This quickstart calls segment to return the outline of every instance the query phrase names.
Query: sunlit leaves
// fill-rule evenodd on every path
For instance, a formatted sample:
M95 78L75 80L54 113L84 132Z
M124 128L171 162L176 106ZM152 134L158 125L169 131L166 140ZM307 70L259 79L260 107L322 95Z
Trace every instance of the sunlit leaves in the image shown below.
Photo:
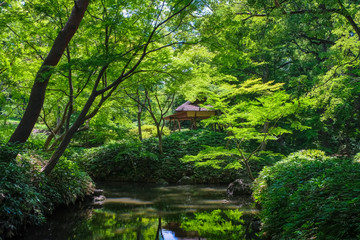
M223 147L213 147L205 146L204 145L205 149L199 152L198 155L192 156L194 155L187 155L181 159L183 160L181 161L188 162L195 162L195 166L199 167L204 166L210 166L217 169L223 168L228 169L238 169L242 167L238 160L239 156L239 152L236 149L230 150ZM228 161L231 160L232 158L232 161Z
M263 134L257 129L266 123L272 122L274 131L266 131L274 136L290 132L275 125L278 120L296 112L297 104L290 101L290 96L283 91L277 91L283 84L273 84L273 82L269 82L262 84L259 79L251 79L240 85L222 85L220 88L220 94L216 95L214 94L208 99L208 103L213 106L215 110L219 110L223 113L208 121L208 123L213 123L217 122L225 125L231 136L236 138L249 140L254 139L262 140Z
M195 213L195 219L186 219L182 222L181 227L187 231L192 231L196 230L200 236L204 237L208 237L212 239L241 239L245 235L246 229L244 224L245 222L242 218L244 213L237 210L215 210L210 212Z

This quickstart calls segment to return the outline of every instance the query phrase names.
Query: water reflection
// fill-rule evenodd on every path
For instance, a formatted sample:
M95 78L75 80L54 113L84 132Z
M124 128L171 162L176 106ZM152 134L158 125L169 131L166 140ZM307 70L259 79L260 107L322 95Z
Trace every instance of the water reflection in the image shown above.
M144 201L136 199L130 198L109 198L104 201L103 204L114 203L123 204L140 205L146 205L153 204L153 202L149 201Z
M100 239L143 240L167 240L232 239L258 239L256 231L253 226L254 211L250 197L234 200L226 199L225 186L176 186L162 187L143 185L112 183L97 184L103 189L106 199L101 206L74 206L56 213L54 217L43 228L34 228L23 238L24 240L33 239L46 240L44 239L61 240L65 239L74 240Z

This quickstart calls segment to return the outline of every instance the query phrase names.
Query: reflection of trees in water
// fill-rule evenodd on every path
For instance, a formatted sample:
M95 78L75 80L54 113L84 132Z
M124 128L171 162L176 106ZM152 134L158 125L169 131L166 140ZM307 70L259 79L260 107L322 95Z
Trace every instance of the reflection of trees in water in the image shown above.
M37 236L33 234L27 239L50 239L45 236L50 236L54 240L66 239L73 240L111 239L144 240L161 240L166 239L166 234L170 234L178 239L190 239L197 240L206 239L210 240L253 239L258 239L253 229L253 215L248 215L244 214L238 210L216 210L204 212L167 214L163 211L159 217L159 212L154 209L149 210L147 207L134 209L130 210L126 208L119 211L81 207L68 212L60 212L61 219L51 220L44 230L38 229L31 232L38 232ZM51 225L51 233L44 234L47 230Z
M156 236L155 240L160 240L159 236L160 237L161 236L163 240L164 238L162 231L161 218L160 216L158 219L158 227Z
M59 208L53 213L51 217L44 225L40 226L36 226L30 227L25 235L20 240L31 240L38 239L36 240L49 239L54 240L73 239L78 234L73 230L83 226L84 222L91 221L94 214L93 209L85 205L78 205L74 205L66 206Z
M126 188L118 187L119 183L113 183L105 189L108 196L106 204L100 205L93 205L81 204L63 209L50 218L46 226L29 231L26 239L31 240L35 239L40 240L50 239L55 240L87 240L100 239L105 240L109 239L114 240L118 239L135 240L161 240L171 235L173 239L190 239L194 240L205 239L209 240L214 239L233 239L227 235L232 233L222 221L231 223L235 229L238 239L245 239L240 233L245 233L245 236L252 236L253 232L250 215L243 214L239 222L225 214L228 210L247 209L251 211L251 199L245 198L230 200L224 200L225 189L221 187L185 186L153 187L124 184ZM185 228L187 222L197 220L201 214L211 214L213 210L220 211L219 215L226 220L211 221L207 218L208 229L224 227L224 235L209 234L202 225L199 231L195 224L193 229ZM234 226L241 224L239 232ZM215 210L220 208L225 210Z
M170 230L177 238L196 239L228 240L251 239L261 239L257 236L257 232L254 228L254 215L246 214L237 210L218 210L213 211L184 214L180 216L166 217L129 217L125 219L123 214L118 214L101 210L97 210L92 219L87 220L84 224L82 229L77 228L77 237L72 239L133 239L139 240L148 239L161 240L165 239L163 233L164 230Z
M169 230L174 233L176 237L180 238L193 239L200 239L199 233L196 231L187 231L181 228L181 219L178 221L169 221L162 227L165 229Z
M120 214L113 212L106 211L102 210L97 210L92 219L83 222L82 226L76 229L77 235L74 239L82 240L91 239L132 239L137 240L152 239L156 239L157 231L159 227L159 219L155 217L133 216L129 212L127 218L124 213Z
M182 221L181 226L184 230L189 231L197 231L201 237L205 237L209 239L215 240L232 239L236 240L241 239L260 239L257 234L258 230L254 224L254 215L244 215L244 213L237 210L222 210L218 209L210 212L204 212L194 213L194 218L186 218Z
M253 215L248 215L238 210L217 210L187 214L175 217L131 217L125 219L123 214L118 214L100 210L95 213L92 219L87 220L83 229L77 229L78 234L76 239L89 239L89 237L104 239L132 239L141 240L145 239L164 240L163 230L171 231L177 238L196 239L210 239L214 240L233 239L259 239L253 225Z

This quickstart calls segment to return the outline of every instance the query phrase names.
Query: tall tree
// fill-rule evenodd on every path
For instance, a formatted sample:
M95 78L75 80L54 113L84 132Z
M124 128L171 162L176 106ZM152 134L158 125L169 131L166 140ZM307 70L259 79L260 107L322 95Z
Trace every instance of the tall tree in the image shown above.
M105 27L105 31L100 34L109 46L108 52L101 56L101 62L98 57L96 61L92 61L95 71L95 75L90 77L91 81L84 91L87 96L85 102L77 116L73 121L60 144L54 152L43 170L48 175L55 166L78 129L87 120L95 116L106 101L118 92L119 85L136 74L146 71L142 65L144 61L154 53L168 47L176 46L184 42L181 32L189 26L186 23L191 16L186 13L194 10L193 0L176 2L170 1L165 1L153 2L150 6L146 4L142 4L138 5L131 2L122 3L104 2L104 7L100 13L98 9L89 9L93 21L99 23L100 27ZM120 25L113 21L112 18L123 21L124 25ZM128 32L127 38L124 38L123 31ZM94 42L96 47L102 48L103 44L96 46L97 42ZM103 15L106 21L103 21L99 14ZM120 5L125 3L125 7ZM92 54L96 55L96 51Z
M360 7L352 1L254 1L221 1L211 7L212 14L208 16L198 25L201 33L202 45L206 46L215 56L211 64L223 73L237 77L234 83L244 81L250 77L261 78L264 83L270 80L280 83L284 83L284 89L295 98L309 98L312 108L305 108L296 117L306 124L310 124L314 127L301 134L288 135L284 139L288 142L292 142L294 148L318 148L322 146L335 151L355 146L360 137L355 131L347 130L356 126L359 101L357 94L359 88L357 68L358 64L357 27L357 15Z
M47 85L53 72L53 67L57 65L61 58L68 44L78 28L89 4L89 0L77 0L73 8L68 20L57 36L50 51L45 59L36 75L35 80L30 95L29 101L24 114L17 128L10 138L9 143L24 143L28 138L36 122L43 107Z
M283 91L279 91L283 84L274 84L272 80L267 83L262 83L262 79L250 79L241 84L231 84L225 83L221 84L215 92L208 92L208 98L206 104L210 104L215 110L219 110L221 114L205 120L209 124L215 123L223 126L228 135L227 139L234 143L235 148L215 147L213 148L209 147L195 156L188 156L183 159L186 161L201 161L197 164L209 164L218 167L219 162L223 162L224 156L230 156L235 157L235 161L231 163L226 167L245 167L247 174L252 181L255 180L250 165L251 160L260 152L263 144L271 140L277 140L282 134L291 133L291 130L281 124L289 115L294 114L298 105L291 101L288 94ZM264 123L268 123L266 129L263 129Z
M305 65L310 57L314 58L316 62L312 61L309 67L301 69L303 73L299 76L291 76L288 86L298 93L306 89L307 96L313 100L315 111L308 111L312 116L303 117L312 120L313 125L318 127L317 131L310 135L317 136L312 142L318 141L322 146L331 151L341 154L352 154L358 151L357 144L360 138L357 125L359 113L359 93L360 85L358 80L359 74L357 70L359 65L359 49L358 45L360 29L358 22L358 15L360 8L356 1L346 0L318 1L284 1L276 3L271 1L265 3L261 1L248 1L250 8L237 13L245 18L257 19L262 18L270 18L283 23L289 34L287 38L297 50L297 55L292 56L292 61L297 58L301 60L289 65Z

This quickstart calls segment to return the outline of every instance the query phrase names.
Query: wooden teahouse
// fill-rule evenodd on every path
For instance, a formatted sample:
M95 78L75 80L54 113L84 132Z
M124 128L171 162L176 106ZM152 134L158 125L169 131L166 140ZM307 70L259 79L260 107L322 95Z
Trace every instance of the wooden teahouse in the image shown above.
M181 124L180 121L188 120L191 121L190 128L191 129L195 129L197 128L196 121L200 119L200 120L210 118L210 117L215 115L215 111L213 110L208 110L207 108L201 107L198 105L204 103L204 101L198 101L192 102L188 101L176 108L176 113L165 117L164 119L170 121L170 125L172 125L174 131L178 129L180 132L181 128Z

